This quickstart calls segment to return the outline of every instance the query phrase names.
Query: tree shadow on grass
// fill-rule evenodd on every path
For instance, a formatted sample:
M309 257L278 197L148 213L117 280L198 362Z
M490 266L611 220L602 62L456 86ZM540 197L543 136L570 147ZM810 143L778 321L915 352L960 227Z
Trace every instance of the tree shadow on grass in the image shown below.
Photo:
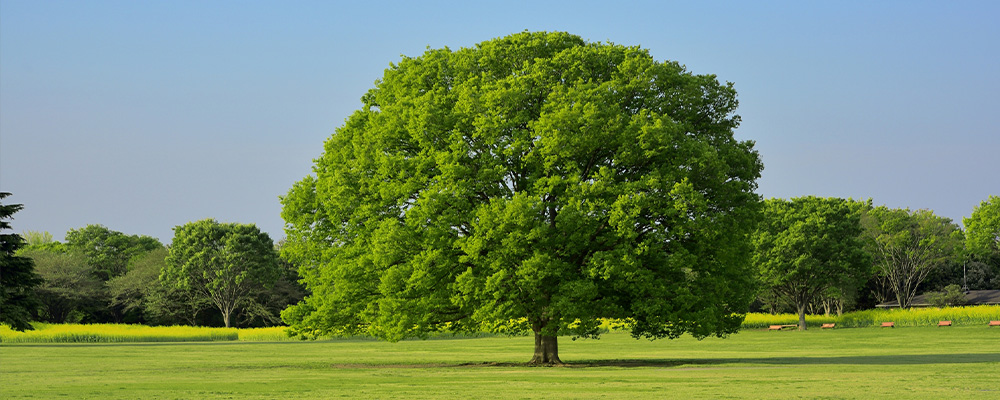
M626 360L588 360L574 361L564 364L569 367L648 367L671 368L685 366L695 366L729 364L799 365L912 365L945 364L996 363L1000 363L1000 353L968 353L952 354L886 355L857 356L813 357L775 357L753 358L718 358L696 359L658 359Z
M576 360L556 365L536 365L523 362L475 362L454 364L450 363L402 363L398 364L354 363L332 364L332 368L457 368L502 367L510 368L525 367L591 368L602 367L639 368L711 368L714 364L726 369L725 364L742 364L737 368L745 368L760 365L776 366L785 365L920 365L945 364L1000 363L1000 353L950 353L946 354L921 354L818 357L778 357L742 358L637 359L587 360ZM147 343L32 343L4 344L0 347L55 347L182 346L186 345L207 346L253 344L261 342L219 341L215 342L169 342ZM290 341L286 342L266 342L270 344L284 344L291 345L310 342Z
M1000 353L965 353L959 354L884 355L866 356L812 357L775 357L753 358L714 358L692 359L629 359L607 360L585 360L571 361L557 365L534 365L526 363L497 362L467 363L457 365L453 367L550 367L573 368L615 367L626 368L677 368L681 367L704 368L716 365L739 364L743 367L755 365L913 365L946 364L1000 363Z

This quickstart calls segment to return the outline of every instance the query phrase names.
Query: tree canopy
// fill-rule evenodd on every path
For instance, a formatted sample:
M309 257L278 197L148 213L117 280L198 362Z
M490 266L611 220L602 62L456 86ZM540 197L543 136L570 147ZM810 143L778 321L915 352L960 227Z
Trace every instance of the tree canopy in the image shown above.
M121 232L112 230L102 225L89 225L79 229L72 229L66 233L66 245L82 252L87 256L87 261L98 278L104 281L124 275L127 271L128 264L131 259L149 251L164 247L157 239L143 235L127 235Z
M181 289L192 290L219 308L226 327L230 327L232 314L240 307L253 307L254 298L259 291L274 284L281 274L273 242L268 235L251 224L220 223L211 218L174 227L174 237L160 279L166 284Z
M95 322L100 319L93 315L103 312L107 299L103 282L95 276L87 262L87 258L82 252L75 250L62 251L31 247L21 254L34 260L38 274L44 279L35 292L40 304L38 311L39 318L45 321L55 323L66 323Z
M920 284L931 272L961 255L964 240L962 232L950 219L938 216L927 210L891 209L881 205L868 211L863 220L867 242L874 260L876 271L883 283L894 293L900 307L906 308L916 294Z
M24 231L21 235L24 240L26 241L29 246L39 246L49 244L55 242L51 233L42 231L37 231L27 230L29 231Z
M2 232L11 229L11 225L7 220L12 218L13 214L22 209L24 205L18 204L0 204L0 323L7 324L13 329L21 331L33 329L29 322L33 319L31 314L36 304L33 294L33 289L41 283L41 278L35 273L33 259L21 256L14 254L25 245L25 241L18 234ZM10 196L9 192L0 192L0 200Z
M984 257L996 257L1000 258L1000 196L991 195L987 200L980 203L973 211L970 217L962 219L966 229L966 241L968 250L974 254Z
M766 201L762 220L754 236L755 251L752 259L758 269L764 289L796 306L799 318L799 330L805 330L805 316L806 306L830 289L857 286L863 283L870 266L869 260L861 242L861 206L853 205L851 201L837 198L821 198L809 196L789 200L771 199Z
M282 201L288 241L282 253L297 265L312 295L282 315L298 332L362 332L391 340L423 336L432 331L484 330L501 333L534 331L536 347L533 362L559 362L556 335L597 336L600 318L621 318L636 337L720 336L736 331L753 296L749 235L759 210L759 196L753 193L763 165L751 142L735 140L737 98L732 84L720 84L713 75L694 75L676 62L658 62L641 48L588 42L570 34L523 32L458 50L434 49L391 65L347 121L329 139L312 175L296 183Z

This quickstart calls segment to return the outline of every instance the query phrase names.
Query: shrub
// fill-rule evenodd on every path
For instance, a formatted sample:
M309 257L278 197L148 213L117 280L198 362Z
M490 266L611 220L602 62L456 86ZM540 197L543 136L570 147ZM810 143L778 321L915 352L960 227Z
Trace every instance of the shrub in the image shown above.
M937 307L954 306L961 306L967 304L968 300L965 295L960 286L956 284L952 284L945 287L943 292L938 293L934 293L928 296L928 299L931 304Z

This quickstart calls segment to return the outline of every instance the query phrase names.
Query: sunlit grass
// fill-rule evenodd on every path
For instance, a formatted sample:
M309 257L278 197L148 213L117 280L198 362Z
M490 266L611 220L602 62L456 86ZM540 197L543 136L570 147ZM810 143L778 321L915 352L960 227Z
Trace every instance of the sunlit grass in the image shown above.
M195 343L82 343L0 344L0 397L14 399L62 398L193 399L322 399L345 398L415 399L535 399L548 398L667 399L854 398L929 399L952 398L985 399L1000 398L996 375L1000 364L1000 329L983 326L919 327L896 329L847 329L771 332L754 328L723 338L694 339L687 335L675 340L636 340L627 334L611 332L598 340L559 340L560 356L567 366L544 369L525 365L533 353L532 337L495 337L389 342L351 339L347 340L259 342L232 341Z

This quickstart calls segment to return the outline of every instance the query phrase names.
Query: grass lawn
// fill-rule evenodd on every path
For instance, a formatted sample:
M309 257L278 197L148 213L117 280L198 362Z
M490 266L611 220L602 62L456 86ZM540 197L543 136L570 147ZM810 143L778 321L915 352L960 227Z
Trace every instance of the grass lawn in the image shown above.
M530 367L520 364L530 359L533 341L530 337L457 339L400 342L346 341L253 343L243 342L92 344L0 344L0 398L231 398L235 399L320 398L513 398L624 398L629 399L664 398L951 398L1000 399L1000 328L958 326L947 328L869 328L772 332L753 330L724 339L635 340L624 334L607 334L599 340L560 340L560 357L569 364L559 367Z

